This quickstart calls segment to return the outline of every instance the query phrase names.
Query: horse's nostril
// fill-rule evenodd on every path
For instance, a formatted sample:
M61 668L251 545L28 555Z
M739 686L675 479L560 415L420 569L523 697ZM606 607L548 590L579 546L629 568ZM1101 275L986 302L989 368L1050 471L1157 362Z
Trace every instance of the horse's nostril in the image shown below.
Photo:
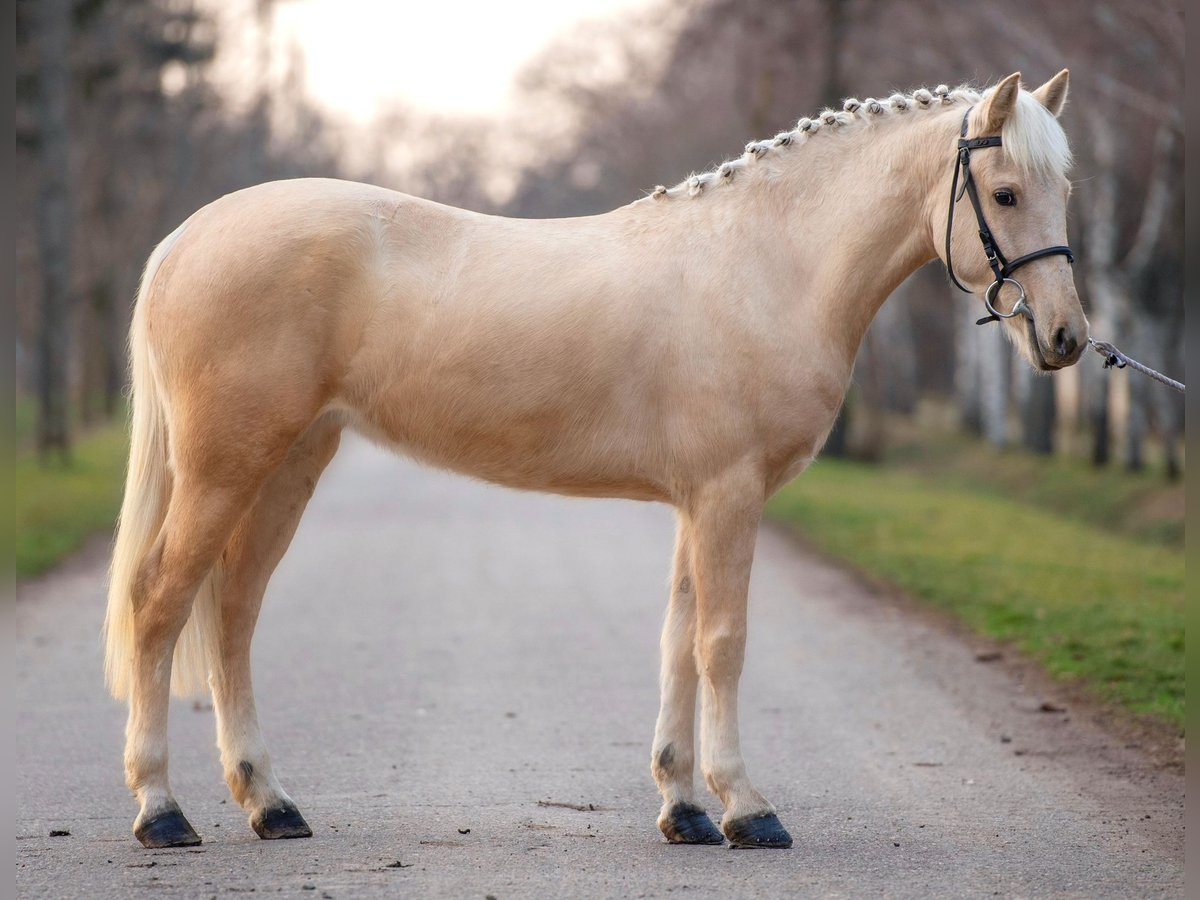
M1055 349L1059 356L1064 357L1070 356L1074 352L1077 347L1077 341L1066 326L1062 326L1057 331L1055 335Z

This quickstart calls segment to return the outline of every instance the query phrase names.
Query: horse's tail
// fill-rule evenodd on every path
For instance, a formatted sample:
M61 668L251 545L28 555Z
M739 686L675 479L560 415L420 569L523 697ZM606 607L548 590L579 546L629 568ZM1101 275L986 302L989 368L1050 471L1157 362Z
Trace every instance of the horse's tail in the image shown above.
M147 333L146 299L158 269L185 226L181 226L155 248L148 261L141 280L131 326L129 345L132 389L132 408L130 420L130 451L125 490L110 570L107 611L104 625L106 682L111 693L120 700L129 696L134 658L134 590L144 562L160 533L171 495L171 475L168 418ZM205 579L175 648L172 670L172 692L182 696L205 691L210 663L216 663L219 619L218 573L215 568Z

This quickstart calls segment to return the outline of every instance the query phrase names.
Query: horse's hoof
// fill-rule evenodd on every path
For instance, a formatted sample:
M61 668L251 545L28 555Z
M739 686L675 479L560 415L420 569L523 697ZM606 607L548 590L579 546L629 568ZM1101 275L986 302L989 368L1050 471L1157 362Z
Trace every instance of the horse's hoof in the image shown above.
M277 807L268 809L254 816L251 821L252 827L259 837L265 840L307 838L312 836L312 831L294 804L289 802Z
M670 843L681 844L722 844L725 838L702 808L695 805L684 803L676 803L659 822L659 827Z
M773 848L784 849L792 847L792 838L780 822L776 814L770 813L762 815L749 816L733 820L723 825L724 833L729 840L732 849L747 848Z
M201 844L201 839L176 805L157 814L149 820L135 822L134 834L144 847L151 849L195 846Z

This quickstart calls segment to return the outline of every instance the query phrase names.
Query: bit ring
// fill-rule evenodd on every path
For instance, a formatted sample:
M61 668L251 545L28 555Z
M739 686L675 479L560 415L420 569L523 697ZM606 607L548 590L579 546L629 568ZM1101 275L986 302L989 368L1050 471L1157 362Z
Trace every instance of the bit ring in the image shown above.
M993 282L986 290L984 296L985 306L990 314L1002 319L1012 318L1020 313L1032 318L1032 313L1026 302L1026 295L1022 285L1015 279L1008 277L1003 277ZM1019 296L1013 307L1011 312L1005 313L1000 311L994 306L993 301L998 296L999 290L1007 283L1011 283L1018 289Z

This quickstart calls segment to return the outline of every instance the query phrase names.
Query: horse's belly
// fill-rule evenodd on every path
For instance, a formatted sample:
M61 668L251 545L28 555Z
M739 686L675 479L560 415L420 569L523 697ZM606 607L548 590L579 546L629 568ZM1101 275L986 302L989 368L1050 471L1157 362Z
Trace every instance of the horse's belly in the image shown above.
M355 410L350 421L367 436L402 453L443 468L513 488L579 496L658 500L670 500L664 483L646 449L645 432L596 412L591 415L580 411L582 405L560 404L536 410L512 410L497 396L493 404L478 400L466 401L449 393L425 391Z

